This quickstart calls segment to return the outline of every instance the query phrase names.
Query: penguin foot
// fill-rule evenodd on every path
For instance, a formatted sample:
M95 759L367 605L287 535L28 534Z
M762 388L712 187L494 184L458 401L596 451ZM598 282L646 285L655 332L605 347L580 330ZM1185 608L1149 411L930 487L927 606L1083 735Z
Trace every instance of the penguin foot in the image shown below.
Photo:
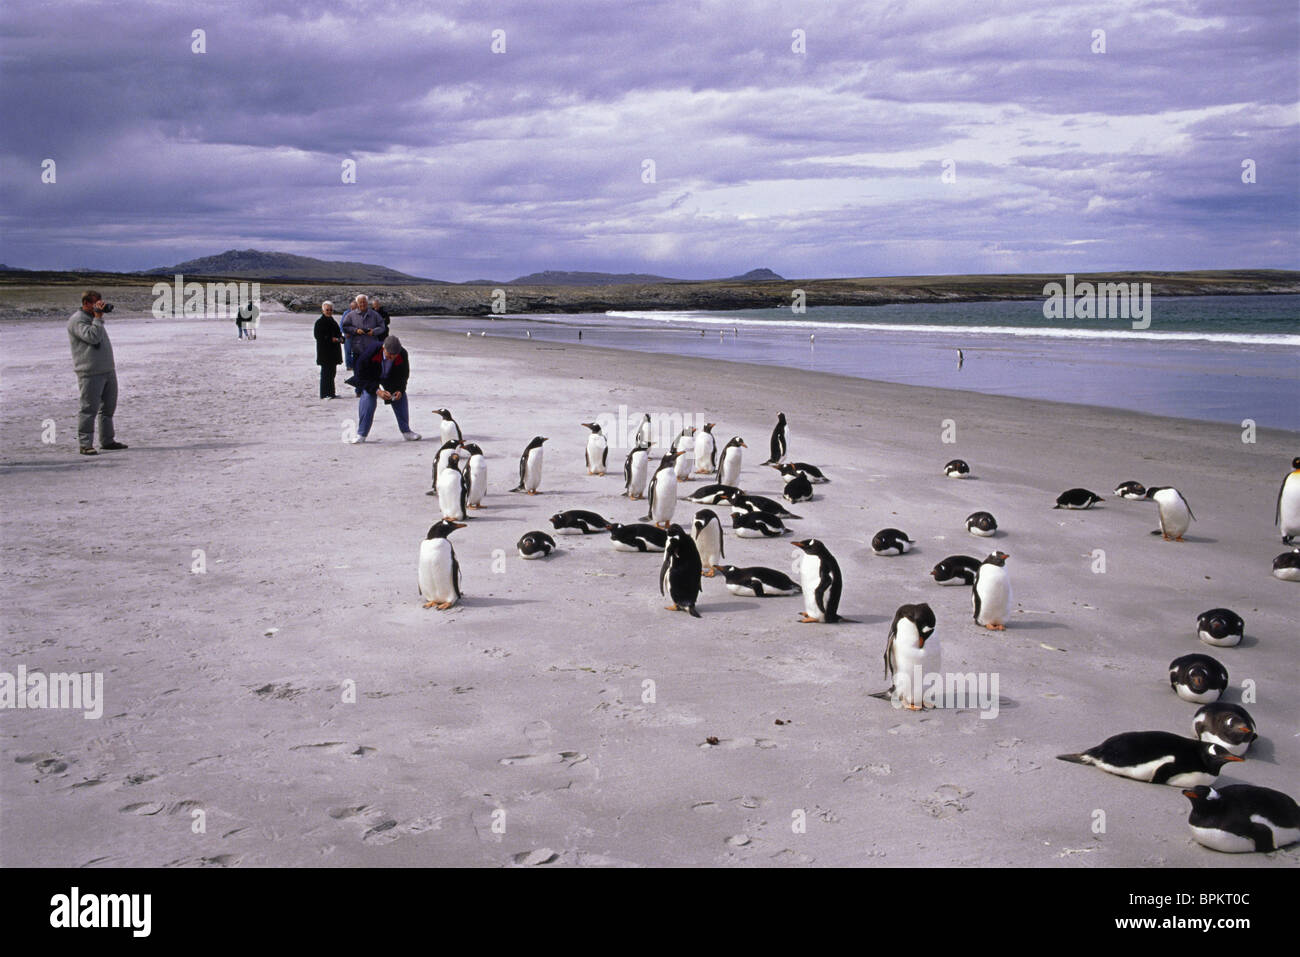
M435 601L431 601L424 603L422 607L426 609L433 607L438 603Z
M1004 624L987 624L983 626L988 630L997 631L1005 631L1006 629Z
M438 603L435 607L439 610L444 611L452 607L453 602L441 602L443 603Z
M919 711L923 710L923 706L908 703L904 705L906 710L913 711Z
M716 571L712 568L707 569L702 571L703 577L715 577Z
M527 493L529 495L537 495L539 491L535 490L528 490Z
M666 610L673 611L677 611L679 610L676 604L672 604L674 605L665 606Z
M1174 541L1177 542L1181 543L1185 541L1183 537L1182 536L1178 536L1174 538Z
M805 614L799 619L800 623L819 623L818 619L810 617Z

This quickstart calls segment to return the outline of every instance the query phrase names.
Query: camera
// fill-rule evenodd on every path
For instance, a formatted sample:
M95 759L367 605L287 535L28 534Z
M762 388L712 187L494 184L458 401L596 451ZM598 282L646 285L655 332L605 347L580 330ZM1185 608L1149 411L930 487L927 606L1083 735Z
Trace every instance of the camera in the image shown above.
M102 307L101 311L104 313L108 313L113 311L114 307L113 303L105 303Z

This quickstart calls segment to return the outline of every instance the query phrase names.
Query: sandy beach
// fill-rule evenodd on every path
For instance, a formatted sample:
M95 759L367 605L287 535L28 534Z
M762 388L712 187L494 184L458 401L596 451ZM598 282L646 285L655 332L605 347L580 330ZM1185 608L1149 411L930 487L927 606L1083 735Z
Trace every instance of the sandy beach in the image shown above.
M1284 550L1272 521L1277 489L1300 445L1298 433L1261 429L1250 445L1235 426L738 364L441 332L424 320L393 320L412 360L412 425L426 440L407 444L381 405L370 445L345 443L356 402L317 399L310 316L274 316L254 343L237 343L232 323L109 319L121 388L116 433L131 449L87 459L76 455L76 387L63 320L5 323L0 371L1 472L7 491L0 584L6 670L103 673L103 717L67 710L8 710L0 716L0 862L7 866L512 866L517 865L1207 867L1296 867L1300 847L1269 854L1221 855L1192 842L1179 789L1134 782L1054 759L1122 731L1160 729L1190 735L1194 706L1170 691L1166 667L1175 656L1204 651L1228 666L1234 703L1249 679L1262 740L1218 779L1296 792L1300 762L1296 585L1272 578L1271 559ZM645 504L621 498L623 449L611 448L608 476L586 475L582 422L620 411L701 415L749 443L741 485L775 498L780 478L760 464L778 410L792 423L791 458L819 465L830 478L783 540L726 539L728 561L789 570L794 538L823 538L844 569L843 625L799 625L800 598L742 599L706 581L698 620L666 611L656 583L661 556L614 552L606 536L559 537L560 551L546 561L520 561L514 542L559 509L587 508L624 523L645 515ZM490 463L487 506L453 537L466 597L448 613L423 609L415 587L418 547L437 511L429 490L438 406L448 406ZM936 610L944 670L998 675L997 717L969 708L909 713L868 695L885 688L882 653L895 608L924 600ZM937 586L927 572L948 554L983 555L1006 550L1016 606L1004 634L973 624L969 588ZM1159 540L1154 504L1116 500L1110 490L1127 479L1180 488L1198 517L1182 545ZM1196 615L1222 605L1245 617L1248 636L1238 648L1210 648L1195 638ZM541 496L511 495L523 446L535 435L549 436ZM869 539L887 525L909 532L917 548L897 559L873 556ZM1087 486L1107 499L1089 512L1052 510L1058 492ZM998 538L970 537L963 519L978 508L997 515ZM940 470L954 456L971 462L973 478L952 482ZM686 523L698 506L681 501L675 519Z

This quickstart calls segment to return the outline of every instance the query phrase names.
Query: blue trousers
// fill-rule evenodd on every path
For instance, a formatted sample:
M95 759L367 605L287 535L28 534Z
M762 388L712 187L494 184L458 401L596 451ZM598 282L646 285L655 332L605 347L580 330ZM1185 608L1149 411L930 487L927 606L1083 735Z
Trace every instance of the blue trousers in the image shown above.
M357 434L363 437L368 436L378 402L377 396L372 393L363 391L359 399ZM404 434L410 431L409 424L409 406L407 394L403 393L401 398L391 403L399 427L399 431Z

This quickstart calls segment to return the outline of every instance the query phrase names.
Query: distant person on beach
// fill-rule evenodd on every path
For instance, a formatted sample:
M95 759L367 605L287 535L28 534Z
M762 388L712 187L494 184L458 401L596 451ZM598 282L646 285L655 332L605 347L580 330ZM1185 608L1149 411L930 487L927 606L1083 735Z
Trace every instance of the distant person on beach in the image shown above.
M246 305L239 310L236 320L240 327L240 338L246 338L251 341L256 339L256 321L259 314L258 307L250 300Z
M368 297L363 294L357 296L353 306L343 317L341 328L346 337L350 339L354 371L357 367L356 360L367 339L378 347L386 337L383 333L385 326L383 318L369 306Z
M325 300L321 305L322 314L315 323L314 334L316 345L316 361L320 369L320 398L324 400L337 398L335 387L336 368L343 360L341 345L343 335L337 320L333 317L333 303Z
M383 323L383 333L380 339L381 343L390 334L391 328L391 318L388 312L382 306L379 298L375 297L370 300L370 306L380 317Z
M354 445L366 442L371 428L378 399L383 398L386 404L392 405L403 437L408 441L417 441L422 437L409 429L409 407L405 388L409 377L409 357L396 337L389 337L382 345L372 336L358 336L353 373L345 382L356 389L359 397L357 434L350 440Z
M347 370L353 369L353 362L351 350L352 346L352 337L345 328L343 331L343 351L345 366ZM354 297L344 314L345 316L351 311L356 308L356 298Z
M237 339L242 341L245 337L246 331L245 321L242 308L236 311L235 319L235 323L237 327Z
M115 441L113 421L118 397L118 388L113 350L104 324L104 314L113 307L106 305L98 292L89 290L83 293L80 309L70 317L67 326L74 367L78 380L80 402L78 424L79 453L83 455L96 455L94 436L97 421L102 450L125 450L128 445Z

